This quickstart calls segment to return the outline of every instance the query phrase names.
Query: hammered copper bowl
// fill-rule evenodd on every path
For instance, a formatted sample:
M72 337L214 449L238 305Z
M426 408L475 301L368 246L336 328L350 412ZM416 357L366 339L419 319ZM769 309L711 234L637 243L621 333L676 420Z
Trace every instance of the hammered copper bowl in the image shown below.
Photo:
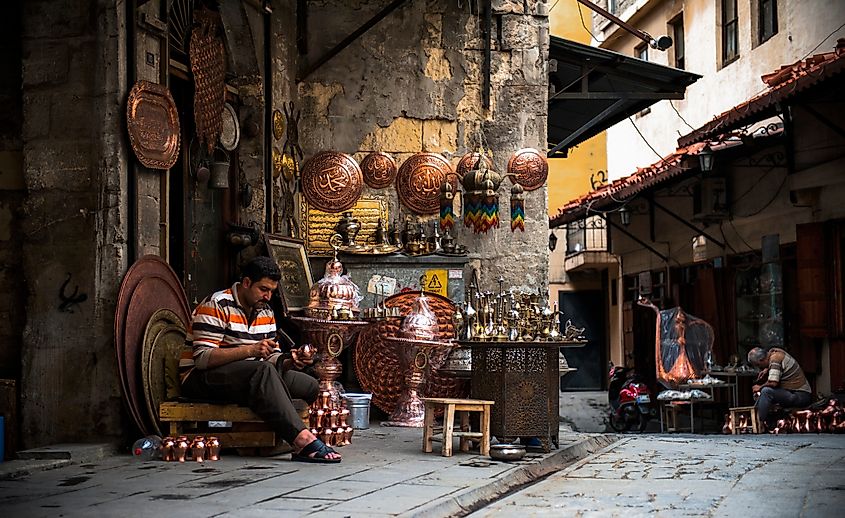
M490 446L490 456L492 459L504 461L516 461L522 459L526 453L526 449L524 446L515 444L498 444Z

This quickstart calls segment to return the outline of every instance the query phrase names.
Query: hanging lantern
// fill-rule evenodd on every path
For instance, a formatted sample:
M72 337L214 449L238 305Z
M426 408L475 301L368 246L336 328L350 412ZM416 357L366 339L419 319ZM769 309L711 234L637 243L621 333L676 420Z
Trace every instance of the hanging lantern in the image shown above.
M514 183L511 189L511 198L510 202L511 214L511 231L514 232L517 228L524 233L525 229L524 193L524 189L519 183Z
M491 229L499 226L498 203L498 196L497 192L502 180L502 176L489 168L486 160L479 160L471 170L464 174L461 181L466 193L464 204L464 223L466 227L471 228L477 233L485 233Z

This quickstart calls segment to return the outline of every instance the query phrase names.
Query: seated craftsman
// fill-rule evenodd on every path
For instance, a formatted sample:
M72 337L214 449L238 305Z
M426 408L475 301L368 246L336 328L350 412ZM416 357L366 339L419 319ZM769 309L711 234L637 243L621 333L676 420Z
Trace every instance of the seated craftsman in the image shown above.
M274 314L268 303L280 280L280 271L275 261L268 257L255 257L242 267L242 280L228 289L216 292L207 298L194 310L187 338L193 348L179 360L182 374L182 393L190 398L219 401L247 406L266 421L279 435L297 450L292 456L293 461L338 463L342 457L308 430L293 405L292 398L302 398L310 404L317 399L318 383L313 377L298 371L313 362L313 356L302 348L283 355L276 341L277 329Z
M772 348L767 351L757 346L748 352L748 363L762 370L768 370L768 375L765 382L761 384L754 384L752 389L755 394L759 393L759 398L755 404L759 422L769 430L771 423L766 422L773 405L778 404L783 407L796 408L805 408L811 404L811 388L798 362L784 350L779 348Z

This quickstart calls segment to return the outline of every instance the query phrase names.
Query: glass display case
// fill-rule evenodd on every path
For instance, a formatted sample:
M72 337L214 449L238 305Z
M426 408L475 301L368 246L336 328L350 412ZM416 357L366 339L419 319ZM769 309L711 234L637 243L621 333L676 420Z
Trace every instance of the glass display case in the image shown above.
M783 305L783 291L781 265L777 262L769 262L736 271L736 308L738 353L743 364L748 351L757 346L765 348L784 347Z

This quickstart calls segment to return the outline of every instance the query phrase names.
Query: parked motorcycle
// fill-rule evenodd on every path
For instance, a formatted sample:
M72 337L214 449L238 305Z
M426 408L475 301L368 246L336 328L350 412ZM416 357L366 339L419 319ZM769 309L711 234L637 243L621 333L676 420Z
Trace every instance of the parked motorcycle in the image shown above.
M633 427L642 432L646 427L648 422L655 414L652 404L653 399L646 384L641 381L633 369L617 366L610 363L608 391L608 398L610 406L609 424L616 432L625 432Z

